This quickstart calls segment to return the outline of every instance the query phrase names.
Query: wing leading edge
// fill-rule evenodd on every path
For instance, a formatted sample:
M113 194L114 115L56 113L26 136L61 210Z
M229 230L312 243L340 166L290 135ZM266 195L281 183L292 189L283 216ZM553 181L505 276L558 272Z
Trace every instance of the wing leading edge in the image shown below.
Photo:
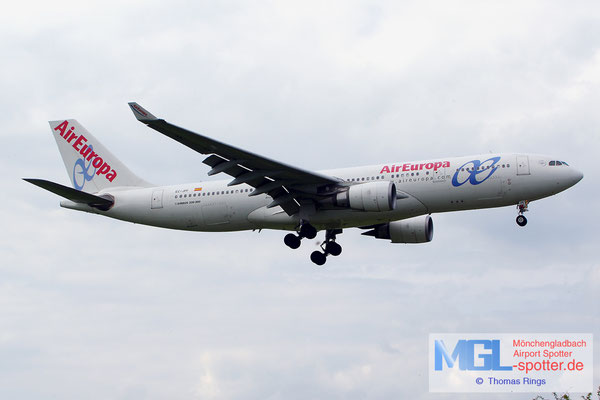
M207 175L212 175L223 172L234 178L228 185L248 184L256 189L249 196L266 193L274 199L267 208L279 206L289 215L298 213L302 204L312 204L320 197L334 193L342 181L336 178L291 166L235 147L171 124L154 116L134 101L128 104L137 119L151 128L173 139L198 152L209 156L203 162L212 168Z

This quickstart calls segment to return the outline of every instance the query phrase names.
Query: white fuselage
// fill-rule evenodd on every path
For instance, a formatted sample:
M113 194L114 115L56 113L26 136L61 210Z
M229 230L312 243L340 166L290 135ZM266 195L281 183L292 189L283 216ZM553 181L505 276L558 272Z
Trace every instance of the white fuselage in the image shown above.
M514 205L523 200L535 200L553 195L572 186L582 178L582 174L566 164L550 165L559 159L545 156L528 154L486 154L482 155L411 162L395 163L321 171L324 174L343 180L349 185L378 181L393 181L398 191L398 199L394 211L374 212L349 209L319 208L310 215L310 223L318 229L330 229L366 226L433 213ZM112 188L98 195L107 193L114 197L114 205L109 211L101 211L89 206L66 201L60 203L64 207L95 213L122 220L149 225L175 229L198 231L232 231L269 228L274 229L293 230L299 223L299 216L290 216L279 207L267 208L272 199L266 194L249 196L253 188L244 184L228 187L229 179L149 188Z

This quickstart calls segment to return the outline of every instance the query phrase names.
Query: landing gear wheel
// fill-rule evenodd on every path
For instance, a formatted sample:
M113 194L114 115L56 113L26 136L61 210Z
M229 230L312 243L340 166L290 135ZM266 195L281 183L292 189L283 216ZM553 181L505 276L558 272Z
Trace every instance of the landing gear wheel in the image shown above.
M313 239L317 236L317 232L316 228L311 225L307 223L306 223L301 226L299 233L301 237L304 237L309 239Z
M520 215L516 217L516 222L519 226L524 227L527 223L527 218L525 216L521 215Z
M320 266L325 264L326 260L326 255L323 253L319 251L314 251L311 255L310 257L312 262Z
M334 256L338 256L340 255L342 251L342 247L337 243L332 241L330 241L326 243L325 248L326 253L330 254Z
M287 234L284 238L284 243L289 247L293 249L296 249L300 247L301 241L300 237L296 235L289 233L291 234Z

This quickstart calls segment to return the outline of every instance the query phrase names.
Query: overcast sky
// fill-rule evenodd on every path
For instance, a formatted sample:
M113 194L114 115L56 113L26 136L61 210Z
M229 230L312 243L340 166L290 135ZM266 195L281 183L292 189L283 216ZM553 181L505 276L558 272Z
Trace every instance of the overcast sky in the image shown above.
M352 1L314 2L111 1L56 1L50 2L12 1L0 15L0 86L2 183L0 261L0 399L402 399L531 399L534 395L429 395L427 341L431 332L591 332L595 334L595 386L600 384L598 223L600 124L600 6L598 2L525 1L503 2ZM514 207L436 215L434 242L420 245L394 245L347 230L338 238L345 252L319 269L308 260L317 239L294 251L283 245L283 232L193 233L146 227L59 208L59 198L19 179L32 176L70 184L47 121L75 117L136 173L156 184L192 182L207 179L203 157L135 121L126 102L135 100L159 117L251 151L311 170L503 151L551 154L584 172L585 178L569 191L531 204L526 229L516 226Z

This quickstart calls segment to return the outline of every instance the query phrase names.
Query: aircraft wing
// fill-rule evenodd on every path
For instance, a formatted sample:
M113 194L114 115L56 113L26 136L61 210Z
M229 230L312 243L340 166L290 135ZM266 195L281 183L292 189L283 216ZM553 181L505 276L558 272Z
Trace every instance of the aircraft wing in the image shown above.
M207 175L212 175L223 172L234 178L228 185L247 184L255 188L251 195L266 193L274 199L268 207L281 206L287 214L291 215L298 212L301 204L306 201L311 202L317 198L334 192L341 180L336 178L294 167L232 146L174 125L156 117L136 103L128 103L136 118L144 124L200 153L209 155L203 162L212 168Z

